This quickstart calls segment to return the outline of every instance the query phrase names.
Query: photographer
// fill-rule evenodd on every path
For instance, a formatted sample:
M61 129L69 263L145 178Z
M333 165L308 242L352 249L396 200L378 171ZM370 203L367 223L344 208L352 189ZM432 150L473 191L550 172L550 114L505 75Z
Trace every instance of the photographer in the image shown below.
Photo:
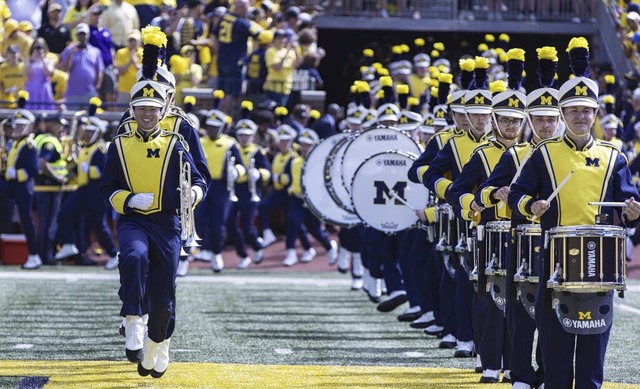
M286 106L288 98L291 92L294 71L300 63L301 59L298 50L298 45L294 43L292 37L285 31L281 29L275 31L272 46L268 48L265 55L265 59L268 71L264 86L264 91L267 98L273 100L280 106Z

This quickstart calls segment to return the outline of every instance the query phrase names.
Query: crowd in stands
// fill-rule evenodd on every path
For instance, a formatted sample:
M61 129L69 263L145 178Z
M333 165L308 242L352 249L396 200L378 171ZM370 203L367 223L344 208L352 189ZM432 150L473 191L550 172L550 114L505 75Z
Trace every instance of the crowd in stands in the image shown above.
M11 18L11 12L4 0L0 4L0 26L5 31L0 37L0 52L2 59L0 70L0 108L14 108L18 91L23 89L31 93L27 109L80 109L87 106L91 97L101 97L107 109L123 111L130 102L129 92L141 67L142 45L140 29L147 25L159 26L167 35L166 61L177 82L176 102L182 104L182 89L195 87L214 88L227 81L224 72L231 67L237 73L245 65L243 94L253 98L267 95L283 106L289 94L293 94L291 109L299 98L299 90L320 88L324 84L316 68L326 52L317 46L317 32L313 20L318 11L317 7L299 7L267 0L254 5L241 1L235 2L232 9L226 2L196 0L155 2L136 2L135 6L123 0L81 0L69 7L53 0L40 1L41 21L35 28L31 21L19 21ZM215 30L225 15L233 15L246 21L255 33L239 38L235 32ZM290 51L285 64L267 64L266 57L277 55L281 49ZM241 55L219 56L220 47L229 44ZM219 75L221 63L223 76Z

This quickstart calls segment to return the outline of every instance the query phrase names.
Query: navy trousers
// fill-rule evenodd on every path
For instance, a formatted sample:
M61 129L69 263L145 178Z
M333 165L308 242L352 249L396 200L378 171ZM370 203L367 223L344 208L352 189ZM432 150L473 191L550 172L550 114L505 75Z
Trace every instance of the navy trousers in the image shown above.
M537 370L532 367L532 356L535 328L536 330L535 322L526 311L522 303L518 301L512 304L507 304L506 311L507 322L511 343L510 361L511 377L512 382L522 382L536 388L544 382L544 371L542 363L542 358L540 354L540 343L538 342L536 349L536 361L539 366Z
M0 201L2 205L0 216L2 232L11 233L14 206L17 206L21 226L26 238L29 254L33 255L38 253L38 248L34 224L32 215L33 195L33 187L31 183L6 182L0 179Z

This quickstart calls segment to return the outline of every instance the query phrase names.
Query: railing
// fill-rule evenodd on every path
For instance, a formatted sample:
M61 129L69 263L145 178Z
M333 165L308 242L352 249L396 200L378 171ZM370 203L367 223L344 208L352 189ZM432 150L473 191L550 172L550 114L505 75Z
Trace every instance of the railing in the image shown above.
M595 2L600 0L538 0L531 2L527 0L505 0L501 1L463 0L454 1L442 0L412 0L408 3L404 0L329 0L324 15L331 16L382 17L401 17L422 19L506 20L576 22L595 22ZM533 9L528 8L528 3L533 3ZM489 4L496 4L494 9L490 8ZM520 3L524 3L524 8L520 9Z

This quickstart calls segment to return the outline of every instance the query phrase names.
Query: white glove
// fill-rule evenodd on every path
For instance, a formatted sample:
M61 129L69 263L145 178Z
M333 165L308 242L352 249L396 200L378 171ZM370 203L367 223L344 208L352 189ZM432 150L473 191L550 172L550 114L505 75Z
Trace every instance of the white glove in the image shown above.
M254 168L249 170L249 178L253 181L258 181L261 177L261 175L258 169Z
M140 193L142 194L137 194L132 197L128 203L129 207L138 209L143 210L148 210L152 206L154 199L154 193Z
M191 204L189 205L193 206L194 202L195 204L197 193L195 192L197 191L192 188L191 191Z
M7 177L11 179L16 179L17 173L16 174L16 169L13 167L8 167L6 173Z
M233 169L229 169L228 174L230 174L230 177L227 177L234 182L236 182L239 176L239 174L236 168L234 167Z
M85 162L82 162L80 167L83 173L87 174L89 173L90 167L89 163Z

